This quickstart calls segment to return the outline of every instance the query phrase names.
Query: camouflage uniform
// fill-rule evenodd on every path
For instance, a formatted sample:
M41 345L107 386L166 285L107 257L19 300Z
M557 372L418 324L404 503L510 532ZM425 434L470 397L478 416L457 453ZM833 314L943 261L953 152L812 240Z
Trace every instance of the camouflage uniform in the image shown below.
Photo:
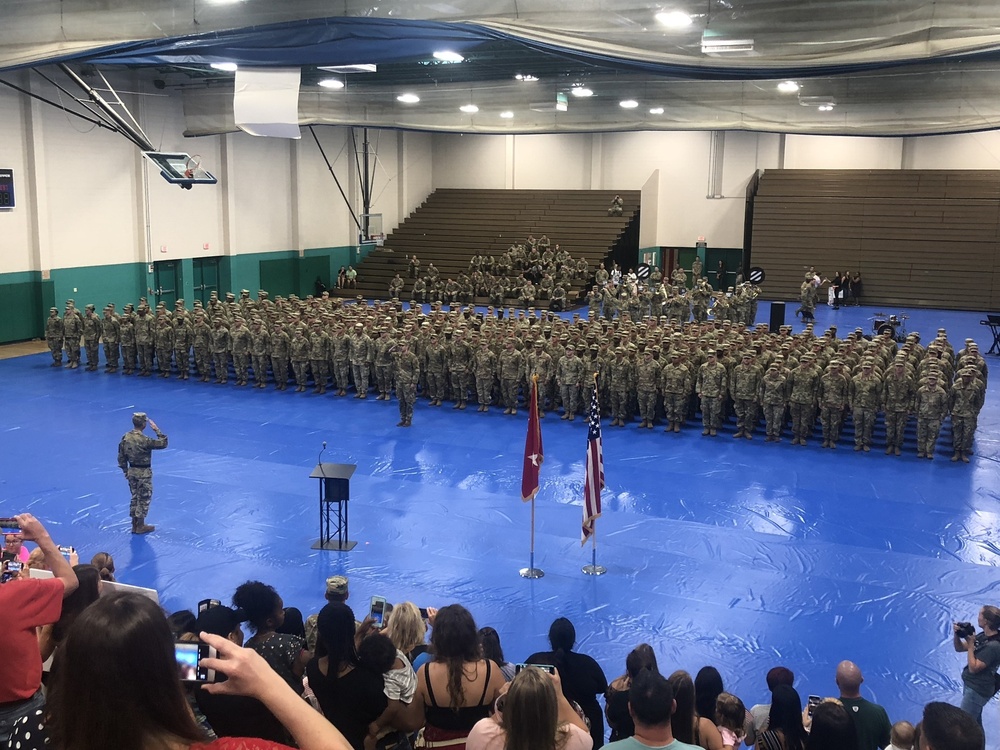
M270 336L270 352L271 368L276 390L286 390L287 386L289 371L290 337L282 324L277 324Z
M715 359L715 352L711 350L707 352L709 359L699 369L696 384L696 391L701 401L703 424L703 435L716 435L721 423L721 414L722 404L726 396L727 378L726 368Z
M192 334L193 350L196 370L201 382L209 382L211 378L211 358L212 330L206 320L205 314L196 314Z
M475 353L473 363L476 387L479 404L478 412L488 412L492 397L495 375L496 358L489 346L489 339L484 336L479 347Z
M231 341L231 350L237 386L243 386L247 385L249 377L250 353L252 340L250 332L242 319L238 318L230 333Z
M820 377L819 388L820 419L822 424L824 448L835 448L840 438L843 423L844 411L850 401L851 389L851 382L844 373L838 361L835 365Z
M636 368L636 390L641 420L639 428L645 428L652 429L655 416L657 394L659 386L660 365L653 357L652 349L646 349L642 360Z
M430 399L430 406L441 406L445 393L445 381L447 369L447 347L439 339L438 335L432 334L430 343L425 347L423 355L424 361L424 369L427 375L427 394Z
M297 326L290 342L290 356L296 383L296 392L302 392L306 390L311 345L309 339L305 337L303 328Z
M147 438L143 433L146 422L145 414L138 413L133 416L134 429L124 435L120 442L118 450L118 464L127 479L131 494L131 499L129 513L132 519L132 533L146 533L154 528L145 524L145 519L148 514L152 493L151 450L166 448L168 443L167 436L156 428L156 439Z
M662 368L660 376L660 388L663 396L664 408L668 421L667 432L679 432L686 419L686 414L690 388L690 371L680 360L679 352L675 351L670 354L670 361Z
M374 343L375 351L375 359L374 363L376 378L377 389L379 393L376 400L390 400L393 386L393 370L396 365L392 351L396 344L390 336L390 330L384 329Z
M559 362L556 377L562 396L564 411L562 419L573 420L579 407L580 389L585 380L586 367L583 361L577 356L572 348L567 348L566 354Z
M134 317L130 315L126 315L121 319L120 334L120 338L122 357L123 373L127 375L132 375L136 368L137 356L137 351L135 327L135 321Z
M938 375L932 371L927 378L927 382L918 388L915 400L915 406L917 417L917 438L918 458L924 458L933 459L934 448L940 431L941 423L947 415L950 401L948 394L938 382Z
M789 411L792 421L793 445L806 445L806 440L812 433L815 417L819 376L811 366L811 357L804 356L798 367L791 371L787 376L788 398Z
M83 325L82 318L71 308L67 308L63 318L64 332L64 344L67 354L67 361L69 369L77 369L80 359L80 341L83 334Z
M270 335L260 320L255 320L252 324L250 349L254 381L254 387L262 389L266 388L267 375L270 350Z
M734 368L730 377L730 391L737 420L737 431L734 438L744 437L752 440L752 433L757 423L757 395L760 387L761 373L757 365L753 363L751 354L744 354L741 363Z
M982 383L976 377L977 370L970 366L959 371L959 377L951 387L950 400L953 452L952 461L962 460L968 464L976 423L977 417L984 403L985 389Z
M779 364L773 362L759 385L759 400L764 413L766 425L766 442L780 442L782 429L784 422L787 399L787 376L783 373Z
M548 384L551 379L553 371L552 358L545 350L543 341L539 340L534 342L533 351L525 357L525 381L530 384L533 376L538 378L537 394L537 404L539 417L544 417L545 411L545 398Z
M139 377L150 377L153 363L154 323L145 306L140 305L135 322L135 336L138 358Z
M109 373L117 372L119 364L121 332L120 322L110 308L105 308L102 324L102 337L106 363L105 371Z
M62 354L64 334L64 327L62 318L58 314L58 308L51 307L49 317L46 321L46 341L53 360L51 367L61 367L62 363Z
M329 337L323 330L320 322L316 321L313 325L309 338L310 345L309 358L315 393L321 395L325 393L328 376L328 358L330 342Z
M522 353L514 348L514 341L509 338L505 350L499 355L499 370L502 398L505 408L504 414L517 414L518 388L523 375L524 361Z
M413 352L409 351L408 345L405 341L390 351L395 360L393 376L395 381L396 395L399 402L400 420L397 426L411 426L413 411L416 399L417 385L419 377L419 360Z
M854 377L851 384L851 407L853 411L853 415L855 438L855 451L870 451L872 431L879 407L882 401L882 382L872 371L872 363L866 361L862 367L862 372Z
M228 364L231 339L229 330L224 325L225 319L220 316L215 318L214 323L215 327L212 332L212 341L211 348L215 369L215 382L220 385L228 382Z
M883 406L885 414L886 434L886 454L893 453L897 456L901 454L905 430L909 415L913 410L915 394L915 389L912 378L906 371L906 362L898 360L885 379L883 387Z
M349 355L356 391L355 398L366 399L369 386L370 366L374 359L374 347L371 338L365 333L363 324L357 323L354 332L349 338Z
M158 318L154 336L156 360L161 377L170 378L173 347L173 330L170 325L169 321L166 317L162 316Z
M96 314L93 305L86 305L86 313L83 320L83 336L87 359L87 365L86 369L89 371L96 371L99 363L100 338L102 331L102 325L101 320Z
M447 358L453 399L455 403L453 408L462 410L466 408L467 401L470 388L470 369L472 357L472 351L460 332L455 335L448 348L448 354Z

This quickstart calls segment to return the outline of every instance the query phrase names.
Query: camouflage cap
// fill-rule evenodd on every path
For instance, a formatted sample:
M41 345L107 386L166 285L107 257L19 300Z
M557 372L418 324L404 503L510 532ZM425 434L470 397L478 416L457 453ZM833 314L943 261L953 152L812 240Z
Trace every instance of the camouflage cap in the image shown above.
M138 419L142 420L146 420L148 415L144 412L134 412L132 416L133 420Z
M326 578L326 596L346 596L349 592L349 583L346 577L340 575L337 575Z
M58 313L58 309L55 307L50 307L49 311Z

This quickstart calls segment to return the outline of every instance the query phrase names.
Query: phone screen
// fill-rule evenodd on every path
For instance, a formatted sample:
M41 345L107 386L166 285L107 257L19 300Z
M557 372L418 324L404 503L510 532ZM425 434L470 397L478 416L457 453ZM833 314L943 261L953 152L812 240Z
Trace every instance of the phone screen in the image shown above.
M23 563L18 561L9 561L5 563L3 571L0 575L0 583L5 583L17 577L23 568Z
M371 600L371 605L370 616L375 622L378 628L382 628L384 624L384 619L386 603L386 598L374 596Z
M812 716L815 708L821 702L822 698L817 695L811 695L808 697L807 710L809 716Z
M521 663L515 665L515 674L530 666L535 667L550 674L555 674L555 667L551 665L541 664L535 664Z
M215 671L202 667L201 662L203 658L215 656L214 649L203 643L187 643L177 642L175 646L175 657L180 678L183 682L215 682Z
M21 533L21 529L20 525L16 519L7 517L8 518L0 518L0 534L16 534Z

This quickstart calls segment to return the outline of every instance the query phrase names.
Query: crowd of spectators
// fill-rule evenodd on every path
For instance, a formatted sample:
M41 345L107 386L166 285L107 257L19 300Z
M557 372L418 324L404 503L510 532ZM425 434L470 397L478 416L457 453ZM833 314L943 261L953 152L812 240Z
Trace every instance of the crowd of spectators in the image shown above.
M626 657L624 673L608 682L604 670L592 657L576 651L577 633L569 619L558 617L550 626L547 648L514 665L506 661L497 631L480 627L462 604L422 609L411 602L380 606L381 618L354 615L347 578L328 578L324 607L306 619L265 582L247 580L231 596L232 606L206 599L193 610L168 614L145 596L101 590L115 567L107 553L97 554L92 565L72 565L38 520L27 514L16 517L22 531L5 541L5 558L16 562L24 540L35 543L40 551L42 577L18 576L0 586L0 653L6 676L0 683L0 746L22 750L160 749L269 750L295 746L308 750L408 750L413 747L483 750L595 750L605 745L606 718L613 750L736 750L744 745L769 750L984 750L981 708L992 697L1000 658L1000 610L986 605L979 613L979 633L968 623L955 623L954 649L967 653L962 708L939 702L928 703L915 724L901 719L892 724L884 708L862 697L863 674L856 664L845 660L835 667L833 696L810 695L804 705L791 669L779 665L765 675L770 700L750 706L726 690L722 673L708 665L694 676L680 669L667 675L649 644L640 644ZM197 665L183 665L177 655L192 643L199 654ZM51 655L51 670L43 685L43 662ZM245 641L242 622L252 633Z

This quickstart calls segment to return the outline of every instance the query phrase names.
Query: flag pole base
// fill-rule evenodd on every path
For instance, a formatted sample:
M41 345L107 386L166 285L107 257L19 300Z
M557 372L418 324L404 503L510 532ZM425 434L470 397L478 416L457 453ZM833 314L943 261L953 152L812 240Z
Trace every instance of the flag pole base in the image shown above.
M532 567L528 567L520 569L519 574L522 578L533 579L539 579L544 577L544 571L540 569Z
M607 570L604 566L596 565L590 564L592 565L586 565L582 567L582 571L584 574L598 576L605 574Z

